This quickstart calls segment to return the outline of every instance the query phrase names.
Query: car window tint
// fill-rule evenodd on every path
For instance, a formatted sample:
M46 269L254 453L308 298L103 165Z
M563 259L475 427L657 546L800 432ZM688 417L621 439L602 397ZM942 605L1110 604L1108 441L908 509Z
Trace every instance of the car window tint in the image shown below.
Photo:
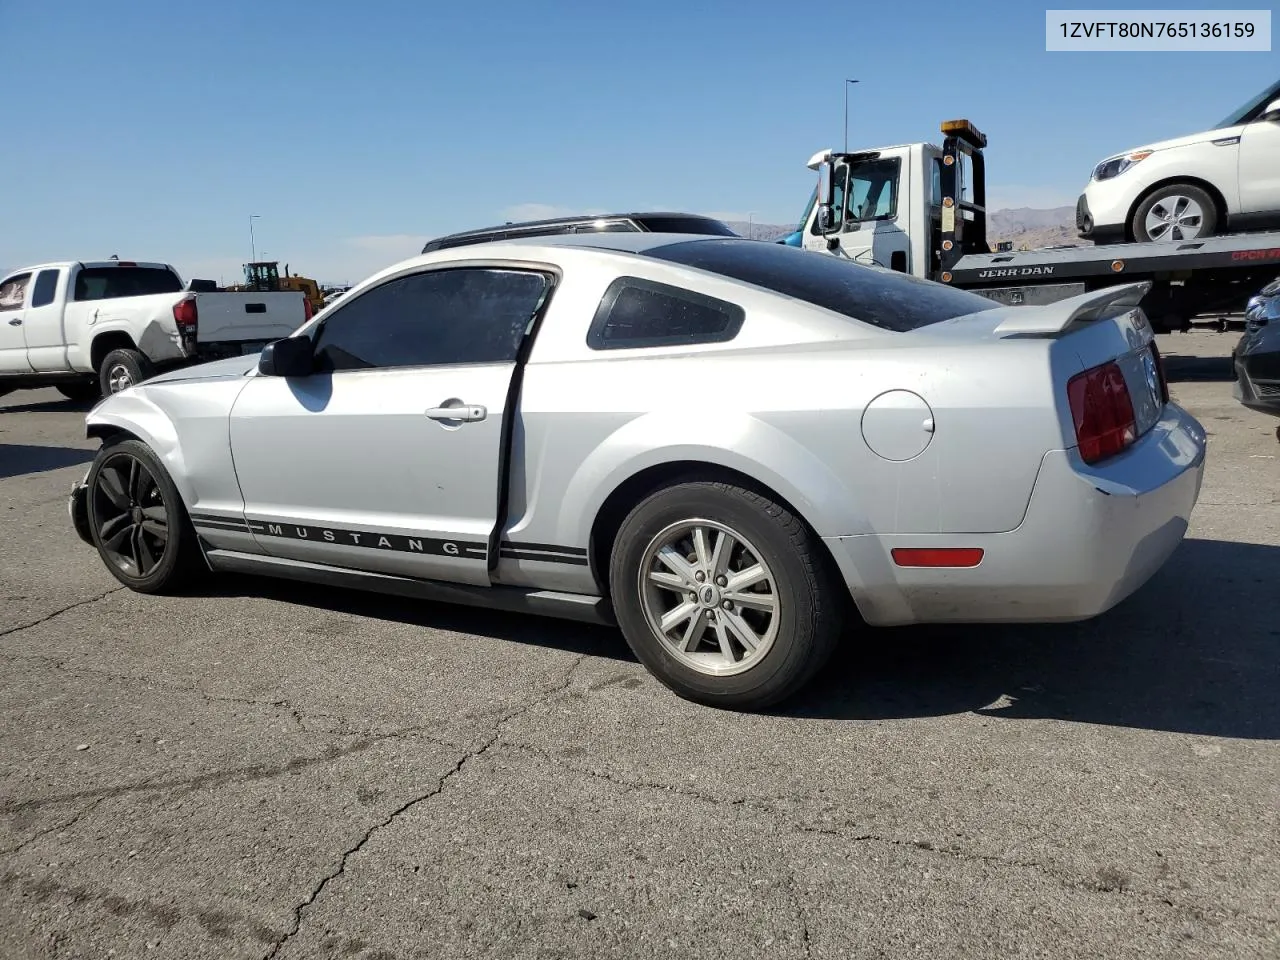
M905 332L959 316L997 308L1000 304L980 295L902 273L855 264L839 257L780 245L747 240L708 239L680 242L647 250L644 255L740 280L890 331Z
M624 276L613 282L604 295L588 333L588 345L595 349L631 348L721 342L734 338L742 324L743 312L737 305L665 285Z
M335 310L319 331L316 343L319 369L328 371L451 364L509 362L515 360L526 330L543 299L550 278L535 271L459 268L425 272L393 279L363 293Z
M73 299L77 301L87 301L180 292L183 288L180 279L173 271L163 268L118 266L86 268L80 270L76 276Z
M32 308L48 305L53 302L59 273L57 269L43 270L37 275L32 294L31 303Z

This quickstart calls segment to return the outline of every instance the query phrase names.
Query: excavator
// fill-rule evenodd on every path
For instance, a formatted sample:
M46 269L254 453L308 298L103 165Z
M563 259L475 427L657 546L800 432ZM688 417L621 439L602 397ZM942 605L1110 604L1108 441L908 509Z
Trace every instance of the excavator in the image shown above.
M288 263L282 276L278 269L278 261L261 261L244 264L245 282L228 289L263 292L301 291L310 303L313 314L323 308L325 295L315 280L295 274L289 274Z

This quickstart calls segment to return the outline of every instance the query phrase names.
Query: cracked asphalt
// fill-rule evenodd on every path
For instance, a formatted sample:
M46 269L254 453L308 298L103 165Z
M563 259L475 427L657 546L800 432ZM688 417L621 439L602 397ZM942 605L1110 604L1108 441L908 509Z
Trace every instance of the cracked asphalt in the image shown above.
M1157 578L1119 608L1091 623L1063 626L884 630L857 635L805 697L772 715L722 713L679 701L649 677L612 630L243 578L225 578L186 598L154 598L123 591L69 528L64 498L97 446L82 437L83 410L52 391L18 391L0 401L0 958L306 958L848 957L1280 957L1280 451L1275 420L1240 408L1231 397L1226 357L1238 333L1162 336L1176 395L1211 431L1209 473L1188 539Z

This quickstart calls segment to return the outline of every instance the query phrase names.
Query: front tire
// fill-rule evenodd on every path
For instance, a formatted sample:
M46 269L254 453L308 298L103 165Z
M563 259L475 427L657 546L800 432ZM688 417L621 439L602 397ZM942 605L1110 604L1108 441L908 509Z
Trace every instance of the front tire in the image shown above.
M1217 228L1217 209L1213 199L1203 188L1187 183L1175 183L1157 189L1144 199L1135 210L1131 223L1131 231L1137 242L1176 242L1212 236Z
M704 705L757 711L777 704L797 693L829 659L841 633L844 591L829 569L823 546L802 521L783 506L743 488L720 482L689 482L662 489L639 503L621 524L610 559L610 589L619 625L632 651L657 678L679 696Z
M130 348L121 348L108 352L99 368L99 377L102 396L110 396L154 376L156 372L154 367L146 356L137 350Z
M87 476L87 512L92 541L105 565L120 583L139 593L167 593L184 584L200 567L202 560L194 529L175 485L157 456L143 443L132 438L106 444L99 452Z

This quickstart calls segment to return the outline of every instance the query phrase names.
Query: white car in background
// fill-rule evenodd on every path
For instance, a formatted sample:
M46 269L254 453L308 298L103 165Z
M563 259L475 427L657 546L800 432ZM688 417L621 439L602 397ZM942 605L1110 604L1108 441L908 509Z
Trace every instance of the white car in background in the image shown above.
M1121 242L1180 242L1227 232L1280 228L1280 80L1209 130L1127 150L1098 162L1077 204L1076 225L1080 236L1098 243Z

